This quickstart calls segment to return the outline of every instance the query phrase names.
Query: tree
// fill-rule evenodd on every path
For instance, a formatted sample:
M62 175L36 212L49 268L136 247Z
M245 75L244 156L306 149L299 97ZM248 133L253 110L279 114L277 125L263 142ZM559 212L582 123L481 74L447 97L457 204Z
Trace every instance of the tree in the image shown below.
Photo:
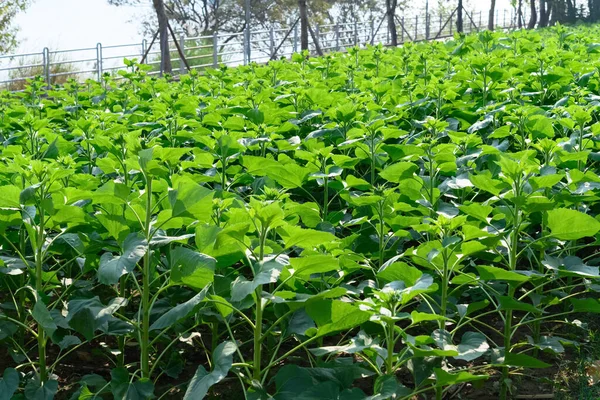
M17 38L18 28L13 25L15 16L20 12L24 11L32 2L29 0L11 0L0 2L0 54L12 51L18 45Z
M153 5L157 16L158 24L158 28L160 44L161 62L161 72L165 72L170 73L172 70L170 55L169 50L169 37L168 18L165 9L164 5L163 0L153 0Z
M456 27L458 33L462 33L463 31L463 0L458 0L457 12L457 16Z
M517 25L520 30L523 26L523 19L522 4L522 0L518 0L517 17Z
M540 0L540 10L539 27L544 27L548 26L550 9L550 5L547 0Z
M389 30L390 34L391 46L398 46L397 37L397 33L395 19L396 10L397 4L397 0L386 0L386 16Z
M530 0L530 13L531 11L530 19L528 25L528 29L534 29L537 22L537 13L536 9L535 0Z
M306 0L298 0L298 7L300 19L300 36L301 50L308 50L308 42L309 44L308 35L308 9L307 5Z
M495 12L496 0L491 0L491 1L488 18L488 29L491 31L495 30L494 29L494 20Z

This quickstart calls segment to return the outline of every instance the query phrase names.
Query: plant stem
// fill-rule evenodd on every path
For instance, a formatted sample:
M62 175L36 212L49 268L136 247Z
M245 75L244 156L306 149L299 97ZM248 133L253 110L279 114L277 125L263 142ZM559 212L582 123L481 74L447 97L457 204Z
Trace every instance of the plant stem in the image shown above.
M40 218L38 229L37 247L35 255L36 277L36 289L37 295L41 296L42 287L43 257L43 247L45 239L45 224L44 211L40 203L40 205L38 210ZM38 344L39 372L40 383L45 383L47 379L46 350L46 336L44 328L39 323L37 327L38 333L37 340ZM43 202L44 196L43 188L40 188L40 196ZM43 301L39 296L37 301Z
M511 234L509 257L509 271L515 271L517 266L518 242L520 226L520 211L518 203L515 204L513 219L514 217L513 230ZM510 351L512 335L512 310L506 310L505 318L504 339L504 353L505 357ZM509 367L505 366L502 370L502 374L500 398L502 400L506 400L508 396L508 391ZM514 193L516 198L520 197L520 179L517 179L514 185ZM508 294L509 298L513 298L516 291L516 287L509 284L509 289Z
M261 375L261 349L262 327L262 315L263 311L262 304L262 287L260 286L255 290L257 303L256 310L256 317L254 333L254 350L253 373L253 379L260 381Z
M262 320L263 316L262 295L262 286L259 285L255 291L256 303L255 320L253 344L253 379L260 381L261 379L261 366L262 350L261 346L262 342ZM268 227L262 227L261 232L259 250L259 263L263 261L265 244L268 233Z
M141 336L140 345L142 378L150 378L149 358L150 344L149 336L150 304L150 274L151 270L150 265L151 261L150 256L151 256L150 249L151 229L150 225L151 221L152 199L152 178L146 177L147 182L146 187L147 196L146 201L145 231L147 244L146 254L144 255L142 281L142 315Z

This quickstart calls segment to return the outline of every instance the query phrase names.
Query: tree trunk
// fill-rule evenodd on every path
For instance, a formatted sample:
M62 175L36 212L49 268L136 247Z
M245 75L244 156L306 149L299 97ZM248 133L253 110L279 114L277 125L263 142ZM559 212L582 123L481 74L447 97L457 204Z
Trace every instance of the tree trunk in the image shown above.
M540 12L539 27L546 27L548 24L548 17L546 9L546 4L547 0L540 0Z
M458 33L463 33L463 0L458 0L457 13L456 29Z
M298 0L298 4L300 17L300 32L301 50L308 50L309 46L308 18L308 13L306 0Z
M522 6L522 0L519 0L518 2L517 15L517 25L520 30L523 26Z
M160 51L161 55L161 74L165 72L170 73L172 72L172 68L169 49L169 42L168 19L166 14L163 0L153 0L153 5L157 15L159 30Z
M590 18L591 22L596 22L600 20L600 1L598 0L588 0L588 5L590 12Z
M494 29L495 8L496 4L496 0L491 0L491 1L488 18L488 30L493 31Z
M571 23L575 23L577 15L577 11L574 3L570 0L566 0L567 10L567 17L566 21Z
M397 32L395 20L395 15L397 0L386 0L386 14L390 36L391 46L398 46L397 36Z
M530 9L531 13L530 18L528 25L528 29L534 29L536 25L537 21L537 13L536 9L535 0L530 0Z

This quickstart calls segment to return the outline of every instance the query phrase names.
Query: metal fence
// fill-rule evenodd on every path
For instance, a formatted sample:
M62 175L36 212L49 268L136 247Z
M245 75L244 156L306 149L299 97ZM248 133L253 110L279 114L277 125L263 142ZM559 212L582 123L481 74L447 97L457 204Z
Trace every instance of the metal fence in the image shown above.
M149 49L151 42L145 39L139 43L107 45L99 43L95 47L61 50L51 50L47 47L38 53L0 55L0 89L20 90L28 80L41 75L48 84L63 83L71 78L79 80L92 79L101 80L104 73L114 73L125 68L124 58L141 60L146 53L145 63L153 66L151 74L160 74L160 54L158 42ZM220 65L236 66L252 62L263 63L283 57L289 57L300 50L299 27L297 23L291 27L233 33L216 33L207 36L189 37L180 34L176 40L190 68L199 70ZM386 17L377 20L314 26L313 35L309 35L309 49L311 53L337 51L344 51L351 46L363 46L381 43L387 46L391 41ZM431 13L423 15L395 17L399 44L411 41L436 40L451 37L455 32L456 12L447 15ZM464 11L463 16L463 31L467 33L484 29L488 26L488 12ZM495 26L499 29L510 29L516 26L515 10L497 10L495 14ZM171 39L173 73L184 73L188 68L176 49L176 44Z

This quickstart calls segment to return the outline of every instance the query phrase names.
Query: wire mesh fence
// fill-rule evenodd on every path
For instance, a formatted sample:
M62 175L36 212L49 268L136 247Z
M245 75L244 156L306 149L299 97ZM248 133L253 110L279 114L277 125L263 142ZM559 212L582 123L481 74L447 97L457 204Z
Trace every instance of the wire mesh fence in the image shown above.
M40 75L48 85L63 83L72 78L82 81L89 79L101 80L104 73L114 74L125 68L124 59L138 59L153 67L149 74L159 74L161 66L159 45L145 39L138 43L104 45L100 42L95 47L51 50L47 47L38 52L4 55L0 56L0 89L21 90L28 80ZM225 65L230 66L245 65L252 62L265 63L270 60L288 57L300 50L299 23L291 26L231 33L216 32L212 35L187 37L181 33L169 42L174 74L184 73L188 68L199 70ZM350 22L315 26L309 37L309 50L313 55L319 52L346 51L349 47L379 44L387 45L391 43L387 17L361 22ZM448 14L438 13L396 17L398 45L410 41L435 40L451 37L456 31L456 12ZM468 33L484 29L488 26L488 13L465 11L463 15L464 24L463 31ZM516 17L513 10L497 10L495 14L495 26L499 29L510 29L516 27ZM177 44L183 56L176 50Z

